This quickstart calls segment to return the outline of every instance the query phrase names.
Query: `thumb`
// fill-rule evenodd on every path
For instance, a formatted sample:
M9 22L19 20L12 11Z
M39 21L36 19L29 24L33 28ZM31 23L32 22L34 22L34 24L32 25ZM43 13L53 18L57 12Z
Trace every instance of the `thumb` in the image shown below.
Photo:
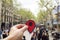
M26 25L20 29L23 33L24 32L28 29L28 26Z

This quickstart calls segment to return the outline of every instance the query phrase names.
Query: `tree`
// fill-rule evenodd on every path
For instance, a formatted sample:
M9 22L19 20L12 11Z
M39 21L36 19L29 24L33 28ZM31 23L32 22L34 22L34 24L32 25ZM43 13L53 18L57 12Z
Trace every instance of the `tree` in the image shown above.
M31 19L35 19L35 17L30 10L24 9L26 8L21 8L21 4L19 4L18 5L17 0L12 0L14 1L13 5L14 3L14 8L15 14L17 14L21 16L21 21L23 19L24 20Z
M52 12L52 10L55 8L56 5L55 6L53 2L54 0L40 0L39 4L41 9L40 10L42 9L45 8L46 10L45 11L47 13L47 15L46 14L44 14L45 15L45 19L47 19L49 16L48 15L50 15L51 24L52 24L52 19L53 17L52 17L52 13L51 12ZM43 13L44 13L44 10L43 10ZM41 16L41 14L40 15ZM38 16L39 17L39 16ZM43 16L44 17L44 16ZM41 18L41 17L40 17ZM44 18L43 18L44 19ZM47 21L47 20L46 21Z
M41 11L37 14L38 22L44 22L44 19L46 19L47 12L46 12L42 10L39 10Z
M21 7L21 3L17 3L17 0L13 0L13 6L17 8L18 9L22 8Z
M18 13L19 14L24 18L30 19L34 19L34 16L30 10L27 10L22 8L22 9L19 10Z

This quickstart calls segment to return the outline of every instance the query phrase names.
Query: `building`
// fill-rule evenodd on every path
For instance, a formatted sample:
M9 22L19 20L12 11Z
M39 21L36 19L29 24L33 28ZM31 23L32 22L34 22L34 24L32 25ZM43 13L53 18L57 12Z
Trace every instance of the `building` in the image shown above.
M16 13L16 9L14 8L12 0L8 0L10 1L8 3L7 0L0 0L0 30L3 30L1 31L8 29L9 29L14 25L20 23L21 23L22 20L20 19L22 19L20 15L16 14L14 13Z
M14 14L13 17L13 25L19 24L21 22L21 18L20 15Z
M12 10L13 6L13 3L9 4L5 2L8 0L1 0L2 4L1 5L1 11L0 9L1 13L0 12L1 16L1 20L0 24L1 22L0 26L1 24L1 29L4 30L8 28L14 24L12 24L13 20L12 21L13 17L13 8ZM10 0L9 2L11 2Z
M56 13L57 17L57 21L59 25L60 23L60 5L58 5L57 8L57 15Z
M58 25L59 27L60 23L60 9L59 5L56 7L55 8L53 11L53 26L57 28Z
M0 31L1 29L1 12L2 4L2 0L0 0Z

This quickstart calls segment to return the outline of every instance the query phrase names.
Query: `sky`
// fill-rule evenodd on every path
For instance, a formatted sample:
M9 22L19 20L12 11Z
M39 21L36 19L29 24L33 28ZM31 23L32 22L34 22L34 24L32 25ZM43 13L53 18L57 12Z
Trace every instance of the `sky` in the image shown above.
M17 3L22 5L20 6L23 8L25 8L29 10L36 16L39 10L39 5L38 4L39 0L17 0Z
M17 0L17 4L21 4L21 8L24 8L29 10L36 16L37 16L37 12L38 13L40 9L38 4L39 2L39 0ZM57 5L56 2L60 2L60 0L59 1L55 0L52 0L52 5ZM43 10L46 10L46 8L43 8ZM56 11L57 10L53 11L55 14ZM19 8L20 8L20 7L19 6Z

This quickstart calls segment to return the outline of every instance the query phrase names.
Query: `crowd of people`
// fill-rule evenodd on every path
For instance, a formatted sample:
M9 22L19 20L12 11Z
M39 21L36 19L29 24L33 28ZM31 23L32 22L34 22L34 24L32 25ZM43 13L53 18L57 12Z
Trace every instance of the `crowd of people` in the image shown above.
M48 29L47 31L45 27L41 27L40 29L36 30L36 32L33 32L33 34L31 38L31 40L37 40L35 39L42 40L49 40L49 38ZM3 36L0 36L2 40L3 37L3 39L7 37L9 34L9 30L3 30L5 31L0 31L0 34ZM22 40L26 40L26 38L27 37L23 36Z
M36 28L36 32L33 32L33 34L30 40L49 40L49 33L48 32L49 30L46 28L45 27L41 27L40 28L38 27L38 28ZM9 36L9 30L7 29L7 30L2 31L0 30L0 39L3 39ZM56 33L57 35L54 36L56 37L55 39L52 39L55 40L56 39L57 40L56 38L60 38L60 34L59 33ZM26 37L23 35L23 37L22 40L26 40ZM52 29L52 32L54 29Z
M1 31L0 29L0 39L2 39L6 38L9 34L9 30L7 30Z
M45 27L41 27L39 30L39 27L35 33L34 31L32 38L31 36L31 40L49 40L49 36L48 31Z

